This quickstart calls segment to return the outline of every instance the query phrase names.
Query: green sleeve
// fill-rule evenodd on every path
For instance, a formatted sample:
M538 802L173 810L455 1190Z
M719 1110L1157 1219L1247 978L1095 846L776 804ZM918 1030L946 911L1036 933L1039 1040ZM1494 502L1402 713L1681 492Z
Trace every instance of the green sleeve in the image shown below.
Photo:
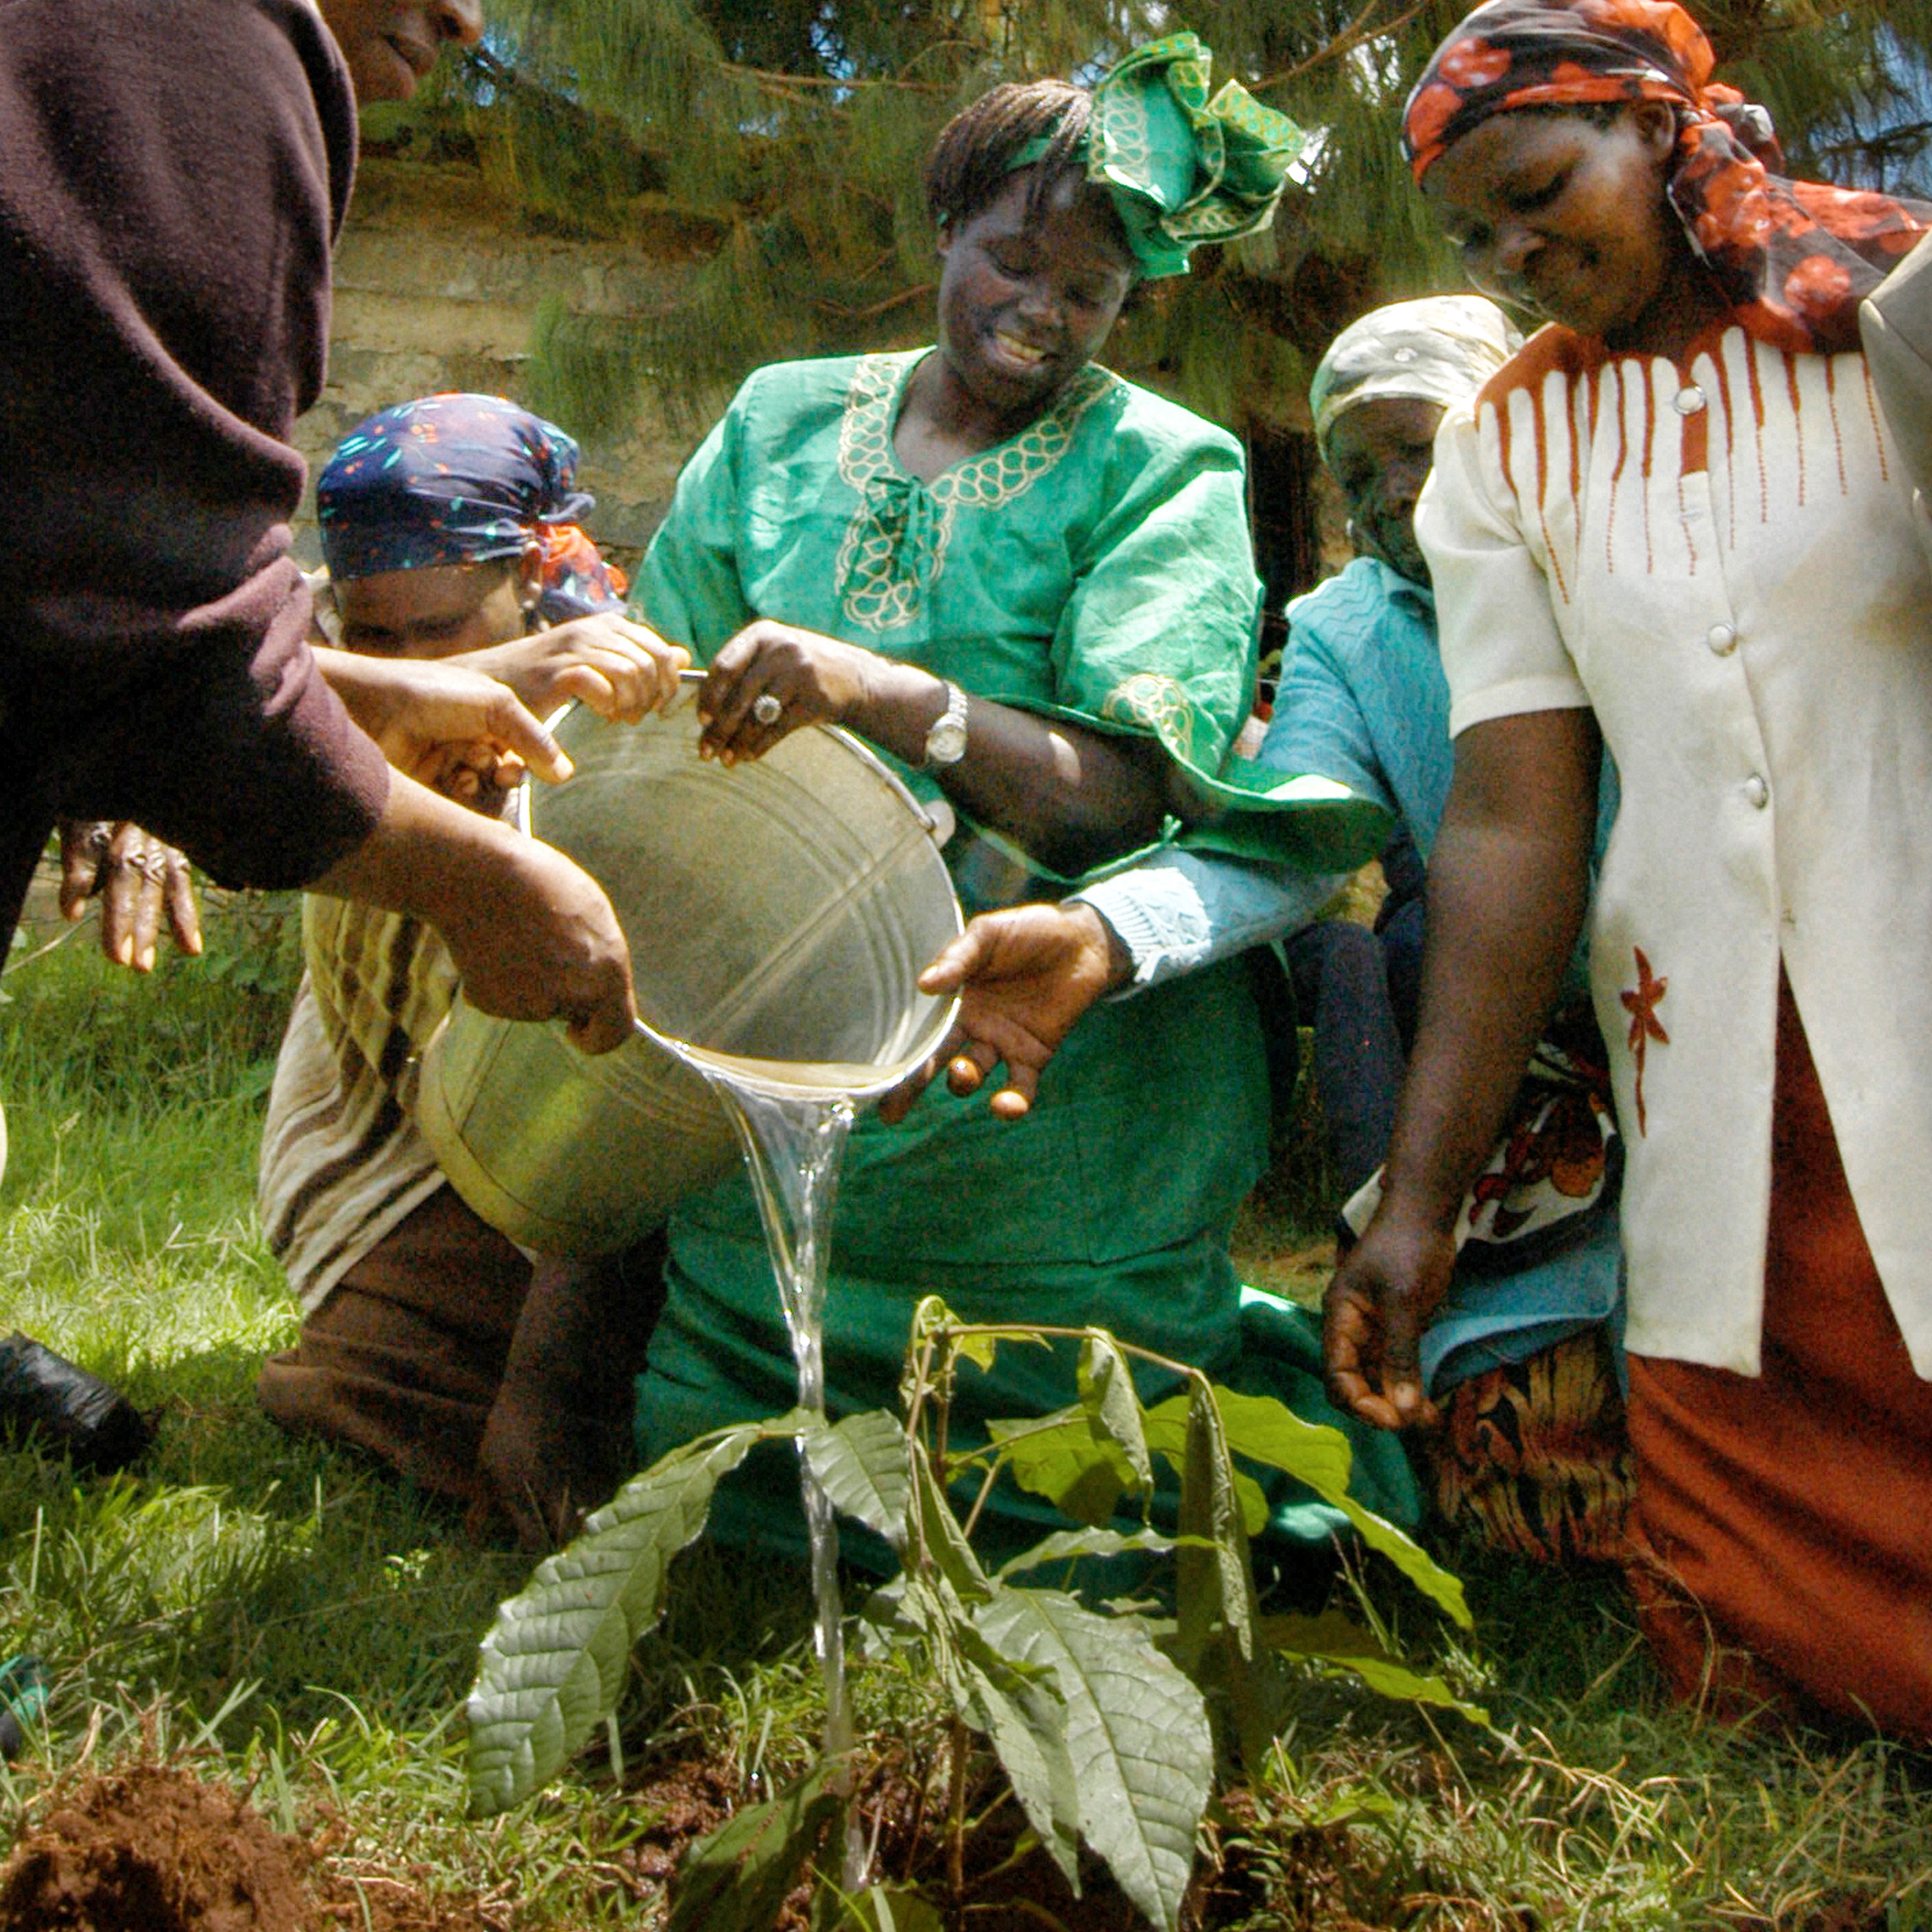
M1292 774L1228 754L1253 694L1261 588L1252 566L1243 464L1237 451L1218 444L1199 446L1183 462L1147 471L1097 526L1090 551L1096 560L1082 575L1055 638L1055 669L1066 712L1156 736L1181 769L1196 804L1187 828L1170 827L1180 844L1218 854L1323 871L1352 869L1379 850L1391 819L1383 806L1322 777Z
M630 612L670 641L687 646L698 663L705 663L755 615L746 601L737 563L741 404L736 400L680 472L670 511L651 542L632 592Z
M1148 464L1096 525L1084 550L1088 558L1062 616L1053 646L1054 680L1062 706L1103 724L1154 734L1184 767L1210 774L1217 770L1242 720L1253 688L1260 587L1254 569L1246 518L1244 469L1237 449L1220 442L1200 444L1172 463Z

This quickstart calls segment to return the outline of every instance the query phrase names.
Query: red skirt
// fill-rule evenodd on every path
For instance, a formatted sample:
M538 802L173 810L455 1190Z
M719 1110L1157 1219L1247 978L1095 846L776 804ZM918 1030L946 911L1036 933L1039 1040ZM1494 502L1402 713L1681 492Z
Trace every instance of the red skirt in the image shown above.
M1788 988L1780 983L1762 1372L1756 1378L1664 1358L1630 1358L1629 1414L1640 1528L1631 1575L1646 1633L1675 1690L1731 1714L1764 1699L1799 1702L1919 1739L1932 1739L1932 1384L1915 1374L1860 1226L1804 1030Z

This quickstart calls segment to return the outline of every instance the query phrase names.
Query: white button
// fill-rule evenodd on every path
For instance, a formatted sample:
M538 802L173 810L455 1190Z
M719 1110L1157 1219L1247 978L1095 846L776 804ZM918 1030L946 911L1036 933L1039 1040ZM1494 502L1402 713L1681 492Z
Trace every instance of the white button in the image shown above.
M1707 644L1713 653L1721 657L1729 655L1736 646L1737 638L1734 627L1721 622L1711 626L1707 634Z
M1686 386L1678 392L1673 399L1673 406L1680 415L1687 417L1701 412L1706 406L1706 396L1700 386L1694 383Z
M1768 784L1760 775L1753 773L1745 781L1743 788L1744 794L1748 802L1755 808L1762 809L1768 804L1769 794Z

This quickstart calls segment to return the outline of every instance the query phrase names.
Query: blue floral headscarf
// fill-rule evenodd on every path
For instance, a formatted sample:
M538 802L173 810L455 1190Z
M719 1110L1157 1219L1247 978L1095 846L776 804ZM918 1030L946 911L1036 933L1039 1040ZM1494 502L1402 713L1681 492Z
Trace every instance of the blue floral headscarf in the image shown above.
M332 578L343 581L404 569L520 559L533 540L542 549L541 616L553 622L622 606L623 574L604 562L579 524L595 500L574 487L580 452L576 442L558 427L500 397L451 392L397 404L368 417L344 439L316 480L317 509L324 554Z

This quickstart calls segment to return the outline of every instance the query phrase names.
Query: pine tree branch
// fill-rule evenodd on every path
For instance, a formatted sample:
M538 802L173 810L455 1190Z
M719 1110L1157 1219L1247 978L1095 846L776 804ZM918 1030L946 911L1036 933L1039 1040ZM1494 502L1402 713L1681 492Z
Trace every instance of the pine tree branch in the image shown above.
M847 76L800 75L746 66L736 62L721 61L716 64L718 70L734 78L747 81L770 93L783 96L796 89L833 89L849 92L876 89L897 90L928 95L940 95L947 91L938 84L915 81L895 76Z
M1368 0L1361 9L1338 34L1304 59L1256 83L1252 91L1261 94L1282 85L1349 52L1370 40L1396 33L1414 22L1423 12L1429 0L1418 0L1387 22L1372 26L1368 23L1383 0Z
M812 298L812 305L820 311L850 321L869 320L914 301L928 298L935 292L936 284L930 281L920 284L869 305L856 308L821 297Z

